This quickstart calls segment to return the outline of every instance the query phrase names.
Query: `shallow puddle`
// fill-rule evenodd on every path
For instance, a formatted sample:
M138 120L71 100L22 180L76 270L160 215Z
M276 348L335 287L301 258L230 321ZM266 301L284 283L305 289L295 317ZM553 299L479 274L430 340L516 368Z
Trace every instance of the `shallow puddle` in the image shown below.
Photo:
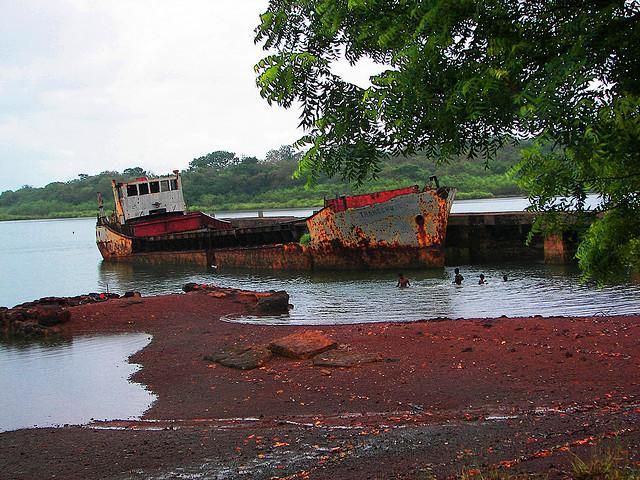
M86 336L51 344L25 343L0 343L0 431L18 430L22 428L55 426L66 424L85 424L95 420L138 419L153 403L155 396L146 390L143 385L128 380L141 366L127 362L128 357L148 345L152 337L146 334L135 333L103 336Z

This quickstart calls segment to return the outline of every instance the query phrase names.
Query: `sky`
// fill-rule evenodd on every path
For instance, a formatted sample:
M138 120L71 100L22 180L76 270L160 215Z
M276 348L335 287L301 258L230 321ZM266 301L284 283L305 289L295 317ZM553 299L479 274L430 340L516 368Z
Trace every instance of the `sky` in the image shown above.
M107 170L118 170L139 166L158 175L185 168L192 159L218 149L261 158L270 150L291 144L304 133L298 129L298 111L268 105L256 89L253 65L267 53L253 43L253 31L269 2L262 0L0 0L0 191L15 190L25 185L39 187L54 181L68 181L80 174L92 175Z

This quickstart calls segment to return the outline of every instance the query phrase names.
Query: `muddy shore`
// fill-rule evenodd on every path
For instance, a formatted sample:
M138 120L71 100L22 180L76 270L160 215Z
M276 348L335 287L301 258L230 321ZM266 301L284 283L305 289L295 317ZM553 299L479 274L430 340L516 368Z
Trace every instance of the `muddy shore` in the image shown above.
M72 318L60 328L66 337L97 333L144 332L153 335L153 341L130 359L143 367L134 377L159 397L140 421L117 421L59 428L29 429L0 433L0 479L54 478L171 478L412 479L452 477L462 468L499 467L515 473L543 474L547 478L566 478L572 453L587 457L594 450L614 445L629 453L631 463L640 463L640 316L452 320L312 327L249 325L220 320L222 316L243 314L251 303L247 295L212 296L203 291L181 295L120 299L70 308ZM267 344L276 338L307 330L317 330L336 341L343 350L376 355L381 360L349 368L314 367L312 361L273 357L264 367L241 371L203 360L203 356L229 348Z

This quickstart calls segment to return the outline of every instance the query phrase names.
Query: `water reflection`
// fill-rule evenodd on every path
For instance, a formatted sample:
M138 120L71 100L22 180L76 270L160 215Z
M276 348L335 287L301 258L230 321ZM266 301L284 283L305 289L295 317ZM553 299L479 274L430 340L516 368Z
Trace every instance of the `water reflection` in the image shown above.
M221 286L261 291L274 290L286 290L294 307L288 315L264 318L246 317L234 321L276 324L316 325L321 324L344 324L391 321L397 322L439 318L467 318L509 316L627 314L640 312L640 285L620 285L600 289L580 283L579 273L574 266L523 265L519 264L469 265L459 266L465 279L461 288L452 284L453 267L405 272L411 281L411 288L396 289L397 272L260 272L232 271L214 272L191 266L112 265L103 263L100 270L101 282L119 293L129 290L139 290L143 295L177 293L186 282L211 283ZM487 285L477 285L480 273L486 276ZM503 281L503 275L507 275L508 281Z
M101 291L107 291L121 294L127 291L138 291L145 295L167 294L180 292L183 285L195 277L202 278L207 278L209 271L206 267L197 265L174 265L170 264L156 265L132 263L107 262L101 261L99 265L99 275L98 284Z
M107 288L118 293L128 290L141 290L149 294L180 290L180 282L193 275L206 274L204 270L193 267L167 266L159 268L141 266L133 268L127 265L106 266L102 261L95 243L95 218L0 222L0 278L0 306L10 306L47 296L70 296L97 291L104 292ZM525 209L529 204L526 198L512 198L456 201L453 206L453 212L493 212ZM304 217L310 215L314 209L288 209L284 210L264 210L264 216L289 215ZM217 217L230 217L255 216L257 211L216 212ZM141 285L148 278L152 283L143 289ZM174 284L170 285L172 276L176 276Z
M293 282L284 282L279 285L289 292L295 307L287 316L268 318L245 317L235 321L262 323L315 324L341 324L392 321L397 322L439 318L476 318L506 316L561 315L588 315L634 313L640 312L640 289L638 284L597 289L580 283L578 272L570 267L484 265L484 266L461 266L465 280L460 288L452 283L453 268L431 271L406 272L411 278L411 288L399 290L395 287L396 277L392 273L368 275L344 275L340 278L321 276L299 278ZM478 285L480 272L486 276L487 285ZM278 279L271 279L270 284L276 284ZM508 281L502 281L506 273Z
M95 419L131 419L140 417L156 398L141 385L129 382L129 377L138 370L140 366L127 363L128 357L148 344L151 338L145 334L123 334L104 336L88 336L48 343L0 343L0 432L36 426L43 427L64 424L83 424Z

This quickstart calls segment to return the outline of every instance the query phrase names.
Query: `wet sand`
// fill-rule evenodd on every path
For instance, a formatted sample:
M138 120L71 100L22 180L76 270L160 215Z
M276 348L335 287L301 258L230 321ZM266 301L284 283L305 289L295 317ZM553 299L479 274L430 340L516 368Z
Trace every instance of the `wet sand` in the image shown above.
M117 421L52 429L31 429L0 433L0 478L24 479L39 478L210 478L391 479L446 478L465 468L496 466L511 471L543 474L548 478L561 478L569 470L570 452L586 457L594 449L614 445L630 452L632 462L640 462L640 316L624 316L577 318L511 318L368 324L314 327L250 325L221 321L223 315L242 314L251 302L250 296L237 294L218 299L201 291L182 295L110 300L102 303L73 307L70 321L63 326L64 335L144 331L154 336L151 344L130 359L144 367L133 377L159 397L140 421ZM310 361L273 357L266 366L243 372L203 360L203 356L234 346L262 345L287 334L316 329L354 352L379 354L381 361L348 368L317 367Z

